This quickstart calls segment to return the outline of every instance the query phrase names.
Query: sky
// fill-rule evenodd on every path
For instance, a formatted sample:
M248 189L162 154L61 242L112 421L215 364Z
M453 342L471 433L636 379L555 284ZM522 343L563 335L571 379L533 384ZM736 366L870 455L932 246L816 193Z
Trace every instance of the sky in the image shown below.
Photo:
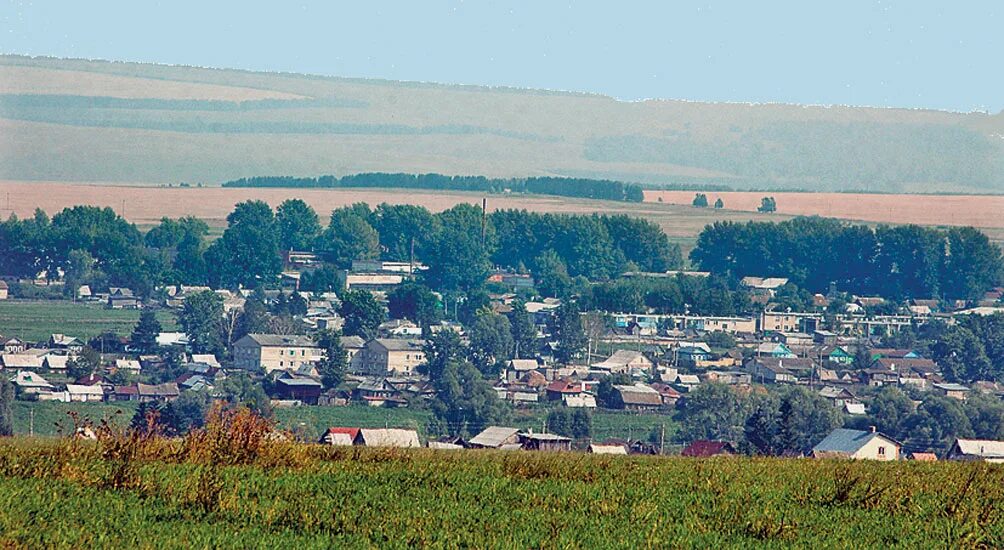
M661 1L523 2L434 0L278 2L187 0L155 1L0 1L0 53L148 62L401 80L569 90L598 93L626 100L657 98L709 101L833 104L996 112L1004 108L1004 5L998 2L856 1Z

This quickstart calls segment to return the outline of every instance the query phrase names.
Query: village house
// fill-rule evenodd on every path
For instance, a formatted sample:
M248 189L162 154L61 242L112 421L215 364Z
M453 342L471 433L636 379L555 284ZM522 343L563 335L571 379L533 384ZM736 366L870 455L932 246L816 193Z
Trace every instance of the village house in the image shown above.
M945 460L970 461L984 461L994 463L1004 463L1004 441L969 439L956 439L945 456Z
M846 410L846 405L860 403L856 396L845 387L839 387L828 385L818 391L819 395L833 404L833 406L842 410ZM863 409L863 405L860 407Z
M129 288L111 288L107 300L107 307L113 309L137 309L141 307L141 302L133 293Z
M523 379L529 372L535 372L541 367L536 359L512 359L506 364L506 368L503 375L505 381L511 383Z
M43 367L44 361L42 357L37 355L24 353L13 354L11 353L0 354L0 363L5 369L14 370L24 369L25 370L38 370Z
M352 446L359 433L360 428L334 427L329 427L321 437L319 441L320 444L339 446Z
M8 284L4 281L0 279L0 300L4 300L8 299L9 293L9 288Z
M617 374L626 373L630 374L651 372L654 367L654 363L641 352L629 350L618 350L608 358L602 362L592 364L590 368L612 374Z
M49 394L55 387L39 374L35 372L21 370L17 370L14 378L11 382L20 389L22 393L39 395L44 394Z
M612 443L608 444L593 443L589 445L587 453L598 454L626 455L628 454L626 446L623 444Z
M650 385L656 392L658 392L661 398L663 406L668 407L674 407L678 401L682 398L682 394L671 386L663 383L654 383Z
M60 334L52 334L49 339L47 344L50 349L64 350L73 354L79 353L83 348L84 342L77 338Z
M309 337L297 335L259 334L248 334L233 344L234 367L254 372L263 371L267 373L277 370L297 369L303 365L317 363L322 359L323 350Z
M477 449L478 448L502 449L514 446L518 448L520 441L518 429L514 428L495 426L489 426L467 442L468 447Z
M753 382L760 383L796 383L799 378L808 378L816 366L813 360L808 358L762 357L756 357L748 360L746 369L750 374Z
M651 387L641 383L631 385L614 385L613 388L617 395L625 410L642 411L652 411L660 409L663 405L663 399L660 392Z
M571 451L571 439L560 435L545 433L533 433L531 432L525 433L520 432L518 436L523 450L534 451Z
M27 348L27 343L16 337L11 337L6 339L0 338L2 342L2 346L0 346L0 353L11 354L20 354L25 352Z
M105 397L104 391L101 385L66 384L66 389L62 400L66 402L99 402L104 401Z
M888 461L899 460L901 447L898 442L874 429L867 431L838 428L812 448L812 458L819 458L870 459L875 460Z
M388 429L371 429L361 428L352 443L357 446L378 447L417 448L421 447L421 445L417 431L408 429L386 428Z
M696 440L692 442L681 451L681 456L697 458L705 458L725 456L732 456L738 454L735 448L730 442L722 441Z
M734 370L723 371L711 370L703 374L704 378L706 382L730 385L747 385L752 383L752 374L747 372Z
M548 384L545 389L545 396L548 401L564 401L569 397L577 397L583 394L586 390L584 383L581 381L565 379L557 379Z
M143 402L169 402L179 398L180 392L177 384L172 382L154 385L142 384L143 383L136 384L138 401Z
M816 313L783 312L775 311L764 311L760 317L760 325L759 330L762 332L800 332L811 333L818 329L824 320L822 314Z
M316 405L322 390L322 384L316 379L312 377L295 374L286 371L278 376L275 381L275 393L279 399L290 400L296 400L309 405Z
M364 349L364 367L367 374L376 376L395 375L409 375L415 372L416 367L424 363L425 359L423 348L423 342L419 340L403 339L388 339L378 338L367 343Z
M48 354L43 357L43 367L51 371L62 372L66 372L70 357L62 355L56 355Z
M965 400L970 392L969 388L963 385L955 383L949 383L936 383L932 385L932 388L941 395L951 398L961 400Z
M786 344L779 342L763 342L756 347L756 355L760 357L787 358L794 358L798 356Z

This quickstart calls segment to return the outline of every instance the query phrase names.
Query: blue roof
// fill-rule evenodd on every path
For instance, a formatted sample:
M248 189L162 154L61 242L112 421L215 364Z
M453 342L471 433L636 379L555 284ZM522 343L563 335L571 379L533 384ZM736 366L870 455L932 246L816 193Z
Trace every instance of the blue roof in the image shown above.
M875 437L889 438L880 433L876 432L848 429L841 428L833 431L813 448L813 452L840 453L852 454L858 451Z

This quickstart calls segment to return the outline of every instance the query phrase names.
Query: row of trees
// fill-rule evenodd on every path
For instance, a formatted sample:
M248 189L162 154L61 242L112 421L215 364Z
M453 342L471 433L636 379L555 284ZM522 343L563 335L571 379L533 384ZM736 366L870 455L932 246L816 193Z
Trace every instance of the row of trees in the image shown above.
M789 277L798 286L814 292L826 292L831 284L854 294L877 295L893 299L943 297L953 299L973 299L1001 281L1003 263L1000 249L989 241L986 235L971 227L959 227L943 230L912 225L870 227L810 216L778 223L750 222L746 223L716 222L703 230L691 255L692 261L701 269L735 278L749 275Z
M363 173L339 178L329 175L312 178L281 176L265 176L244 178L224 183L223 187L283 187L306 188L357 188L362 187L379 188L434 189L501 193L514 192L635 202L642 202L645 197L641 185L617 181L580 178L542 177L498 179L481 176L447 176L433 173L423 174L388 173Z
M126 286L146 297L159 284L209 285L218 288L253 288L273 282L282 268L281 250L315 250L333 265L305 274L301 288L322 291L339 287L336 267L347 267L353 260L380 258L396 261L422 261L430 267L423 275L428 286L446 292L465 292L482 287L492 264L538 272L555 295L568 290L574 277L605 279L633 269L661 271L681 265L680 253L658 226L640 219L623 216L550 215L516 211L500 211L487 216L475 205L462 204L436 214L418 206L381 204L374 209L361 203L334 210L327 227L322 227L318 214L302 200L290 199L274 210L261 200L239 203L227 218L227 227L220 238L207 244L208 226L196 218L164 219L145 235L110 209L85 206L70 207L50 219L42 212L23 222L14 217L0 224L0 246L11 252L0 257L0 273L29 278L41 272L66 274L68 292L86 283L95 287Z

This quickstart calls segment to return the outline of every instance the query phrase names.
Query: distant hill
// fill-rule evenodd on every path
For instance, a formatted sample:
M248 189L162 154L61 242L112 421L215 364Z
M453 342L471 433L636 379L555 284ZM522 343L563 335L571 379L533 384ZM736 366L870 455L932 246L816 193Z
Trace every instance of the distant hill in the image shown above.
M366 172L435 173L495 177L557 176L619 180L652 184L712 184L746 188L928 192L1004 192L1004 116L915 110L727 104L668 101L623 102L604 96L574 93L384 81L128 63L0 56L0 180L33 180L216 184L227 180L264 175L312 176Z

